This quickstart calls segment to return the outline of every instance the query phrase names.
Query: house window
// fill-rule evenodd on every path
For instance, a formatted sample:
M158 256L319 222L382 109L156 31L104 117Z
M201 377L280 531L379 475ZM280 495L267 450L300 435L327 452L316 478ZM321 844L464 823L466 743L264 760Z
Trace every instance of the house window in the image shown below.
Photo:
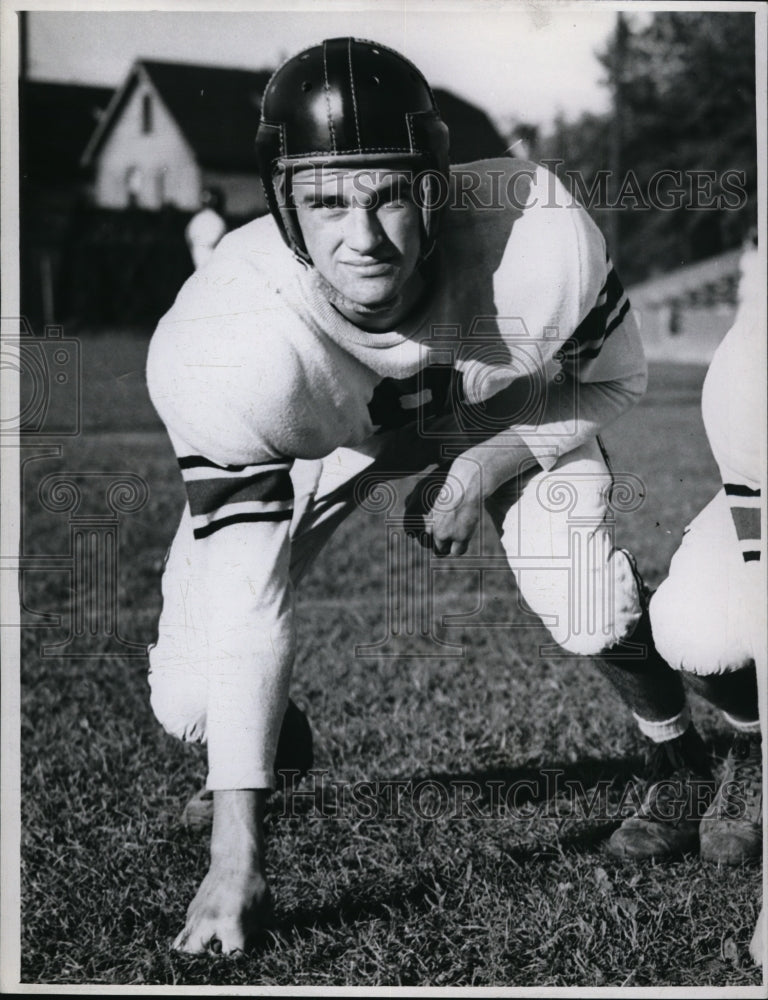
M142 97L141 114L142 124L142 134L150 134L153 129L153 108L151 94L144 94Z

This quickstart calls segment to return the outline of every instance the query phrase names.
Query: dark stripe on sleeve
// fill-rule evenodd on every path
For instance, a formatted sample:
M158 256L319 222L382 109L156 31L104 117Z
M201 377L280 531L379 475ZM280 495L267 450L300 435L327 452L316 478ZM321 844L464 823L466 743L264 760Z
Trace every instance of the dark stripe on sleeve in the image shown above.
M761 552L757 551L750 550L743 553L743 557L745 562L760 561L760 553Z
M578 355L580 346L591 341L603 340L605 333L606 305L600 305L594 307L581 322L563 347L569 347L572 355Z
M610 335L622 322L630 308L630 301L627 299L622 306L618 314L608 325L606 329L606 337Z
M606 301L593 307L559 351L559 357L564 364L575 359L589 360L598 356L605 340L621 323L630 307L629 300L625 301L616 317L607 325L608 318L614 311L624 295L624 288L612 267L600 295L606 294ZM585 348L590 342L592 346Z
M605 305L606 311L606 315L610 315L619 303L624 294L624 288L616 272L612 267L608 274L604 288L606 296L606 301Z
M193 534L196 539L202 539L228 526L240 523L261 522L273 522L290 520L292 516L292 510L272 511L260 513L246 513L230 516L215 520L208 524L194 529Z
M248 501L258 501L263 502L292 500L293 496L293 487L289 472L285 469L258 472L248 477L236 478L216 478L186 482L186 487L192 515L197 515L209 513L232 503Z
M190 468L198 468L202 467L234 472L242 471L248 466L242 465L221 465L216 463L201 456L192 456L178 457L178 464L182 470Z
M760 497L761 493L760 489L752 489L742 484L726 483L724 485L725 495L730 496L755 497Z
M737 536L739 541L750 540L759 540L761 536L761 513L759 508L741 507L731 507L731 513L736 529Z

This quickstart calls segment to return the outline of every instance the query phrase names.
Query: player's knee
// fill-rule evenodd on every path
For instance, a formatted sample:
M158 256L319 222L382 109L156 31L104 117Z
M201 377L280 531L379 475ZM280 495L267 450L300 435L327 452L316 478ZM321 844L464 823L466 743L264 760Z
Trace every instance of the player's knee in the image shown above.
M150 703L155 716L167 733L186 742L206 742L207 680L196 677L177 665L165 662L156 645L150 649L150 669L148 677L150 688Z
M565 651L574 655L595 656L605 653L631 636L642 613L640 592L635 569L628 555L621 550L614 550L606 563L595 565L589 575L569 580L568 590L560 595L557 623L551 630L554 639Z
M579 628L571 628L566 634L558 635L553 629L553 636L565 651L576 656L602 656L626 640L630 639L640 617L641 612L639 607L631 613L620 613L608 618L601 628L597 628L593 622L581 624Z
M631 634L632 628L620 626L608 628L603 631L588 631L572 632L565 636L559 637L553 632L554 636L563 650L574 655L583 656L599 656L611 650ZM639 616L635 616L632 623L634 626Z
M690 591L684 592L670 578L657 589L650 603L650 615L654 642L659 653L674 669L700 675L718 674L738 669L751 662L752 655L749 643L731 627L726 609L719 609L692 600Z

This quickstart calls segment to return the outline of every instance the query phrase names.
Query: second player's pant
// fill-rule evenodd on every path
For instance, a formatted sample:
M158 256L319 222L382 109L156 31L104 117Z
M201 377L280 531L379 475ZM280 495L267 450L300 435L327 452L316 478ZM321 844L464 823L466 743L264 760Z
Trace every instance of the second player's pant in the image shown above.
M686 529L682 542L672 559L668 576L653 596L650 606L652 627L657 648L672 667L698 675L720 674L738 670L754 663L755 636L763 636L765 613L760 563L744 561L725 492L722 488Z

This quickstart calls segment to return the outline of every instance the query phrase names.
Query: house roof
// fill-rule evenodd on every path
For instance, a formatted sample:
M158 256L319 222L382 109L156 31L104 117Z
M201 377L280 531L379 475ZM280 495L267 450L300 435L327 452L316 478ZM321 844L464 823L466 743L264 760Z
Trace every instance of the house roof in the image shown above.
M81 171L80 160L84 149L113 93L113 89L74 84L24 80L19 84L19 124L21 167L22 175L34 180L66 181L77 177Z
M259 122L262 95L272 71L256 71L150 61L142 61L145 70L203 166L236 169L256 166L254 143Z
M272 72L138 59L124 84L116 93L105 116L93 136L84 155L84 162L92 162L140 79L148 79L175 120L201 166L226 170L254 170L256 166L254 141L259 121L261 98ZM451 162L458 163L505 154L505 143L484 111L448 91L437 89L434 94L451 135Z
M258 126L262 94L271 74L269 70L258 71L202 65L148 60L137 60L124 85L116 93L103 121L92 137L84 156L85 162L92 162L133 92L140 79L148 79L171 114L201 165L212 169L255 170L254 140Z

